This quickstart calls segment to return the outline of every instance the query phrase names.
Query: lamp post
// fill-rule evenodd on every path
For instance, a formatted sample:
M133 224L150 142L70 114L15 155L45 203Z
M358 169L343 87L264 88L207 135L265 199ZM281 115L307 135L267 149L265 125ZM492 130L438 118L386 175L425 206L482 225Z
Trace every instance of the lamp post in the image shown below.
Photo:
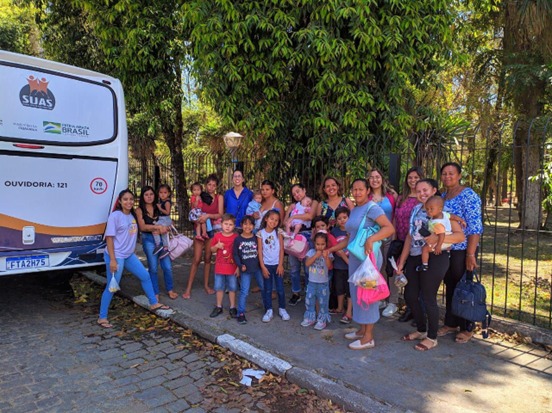
M238 162L237 151L243 139L243 135L235 132L230 132L223 136L224 143L230 152L231 156L232 166L231 171L229 171L229 188L232 184L232 175L236 168Z

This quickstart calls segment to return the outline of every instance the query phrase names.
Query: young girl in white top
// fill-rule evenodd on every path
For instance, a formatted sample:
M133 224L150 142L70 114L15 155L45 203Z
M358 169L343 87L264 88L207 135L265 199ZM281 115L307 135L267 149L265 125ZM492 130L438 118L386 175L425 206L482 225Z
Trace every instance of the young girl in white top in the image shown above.
M263 288L263 303L266 311L262 319L263 323L271 321L273 317L272 300L272 293L273 283L275 283L278 297L279 315L284 321L288 321L290 317L285 308L285 294L283 280L284 271L283 262L284 258L283 239L282 232L278 229L280 224L280 214L274 210L269 210L263 218L261 229L257 234L259 262L264 279Z

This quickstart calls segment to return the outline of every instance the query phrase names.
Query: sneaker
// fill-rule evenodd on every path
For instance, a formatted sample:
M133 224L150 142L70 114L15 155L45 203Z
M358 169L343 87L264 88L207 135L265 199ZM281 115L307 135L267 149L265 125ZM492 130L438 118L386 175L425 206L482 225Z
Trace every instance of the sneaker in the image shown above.
M382 316L387 317L392 317L398 310L398 306L392 303L389 303L382 313Z
M242 313L237 316L237 319L238 323L244 325L242 324L247 324L247 321L245 315Z
M326 322L323 322L319 321L315 323L314 329L320 331L326 328Z
M386 301L385 300L381 300L380 302L379 300L379 308L380 310L384 309L387 305Z
M237 316L237 309L235 308L230 308L229 311L229 313L232 318L236 318Z
M279 311L279 316L283 319L281 320L286 321L290 320L290 316L286 310L282 308L280 308Z
M156 247L153 252L153 254L157 255L158 254L162 251L164 247L161 245L157 247Z
M346 315L342 315L344 316L340 319L340 323L346 324L350 324L351 322L351 318Z
M214 307L210 315L211 318L214 318L221 314L223 311L222 307Z
M301 321L301 326L303 327L307 327L311 326L315 324L315 321L313 320L303 319L302 323Z
M266 322L264 323L271 321L273 317L273 311L274 310L271 309L267 310L262 318L262 322Z
M159 259L162 259L168 256L169 256L170 253L168 249L163 249L163 252L159 255Z
M296 293L293 293L292 296L289 301L289 305L294 306L301 301L301 297L300 294Z
M422 264L416 267L416 271L421 272L427 272L429 268L428 264Z

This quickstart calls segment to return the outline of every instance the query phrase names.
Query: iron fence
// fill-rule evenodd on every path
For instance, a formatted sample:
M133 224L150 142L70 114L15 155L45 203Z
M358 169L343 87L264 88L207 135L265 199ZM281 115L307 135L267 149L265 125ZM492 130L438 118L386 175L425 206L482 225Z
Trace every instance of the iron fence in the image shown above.
M484 231L480 241L479 264L482 281L487 286L488 302L494 314L552 329L552 210L551 176L545 172L552 173L552 140L547 121L532 123L525 127L523 140L518 137L519 124L505 124L500 127L487 127L467 128L450 136L432 132L414 133L402 142L368 141L355 150L354 157L314 157L304 152L283 159L274 157L258 148L237 151L238 163L233 164L229 153L201 150L184 154L184 169L188 183L203 181L207 175L214 173L221 177L220 191L230 187L232 170L237 167L243 171L248 187L258 188L263 179L270 179L276 184L278 196L287 206L290 201L289 189L293 183L303 182L310 197L319 198L319 188L325 176L330 175L340 180L347 190L354 179L366 174L371 167L378 167L387 173L392 183L399 191L407 169L415 165L423 167L427 177L439 178L439 168L444 162L454 161L463 166L463 183L471 187L481 196ZM153 157L140 160L131 158L129 179L130 187L137 192L145 184L156 186L160 183L173 183L173 177L169 157ZM183 220L182 231L191 233L192 225ZM537 219L539 228L521 224ZM533 187L533 192L521 190L523 185ZM523 174L521 170L530 170L532 174Z

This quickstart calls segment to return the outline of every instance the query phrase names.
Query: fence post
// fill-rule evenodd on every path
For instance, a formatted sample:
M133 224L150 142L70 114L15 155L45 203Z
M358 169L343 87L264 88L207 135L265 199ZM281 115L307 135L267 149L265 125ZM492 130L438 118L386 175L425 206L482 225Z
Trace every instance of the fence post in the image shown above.
M400 184L400 154L394 153L389 153L389 182L397 191L401 191Z

